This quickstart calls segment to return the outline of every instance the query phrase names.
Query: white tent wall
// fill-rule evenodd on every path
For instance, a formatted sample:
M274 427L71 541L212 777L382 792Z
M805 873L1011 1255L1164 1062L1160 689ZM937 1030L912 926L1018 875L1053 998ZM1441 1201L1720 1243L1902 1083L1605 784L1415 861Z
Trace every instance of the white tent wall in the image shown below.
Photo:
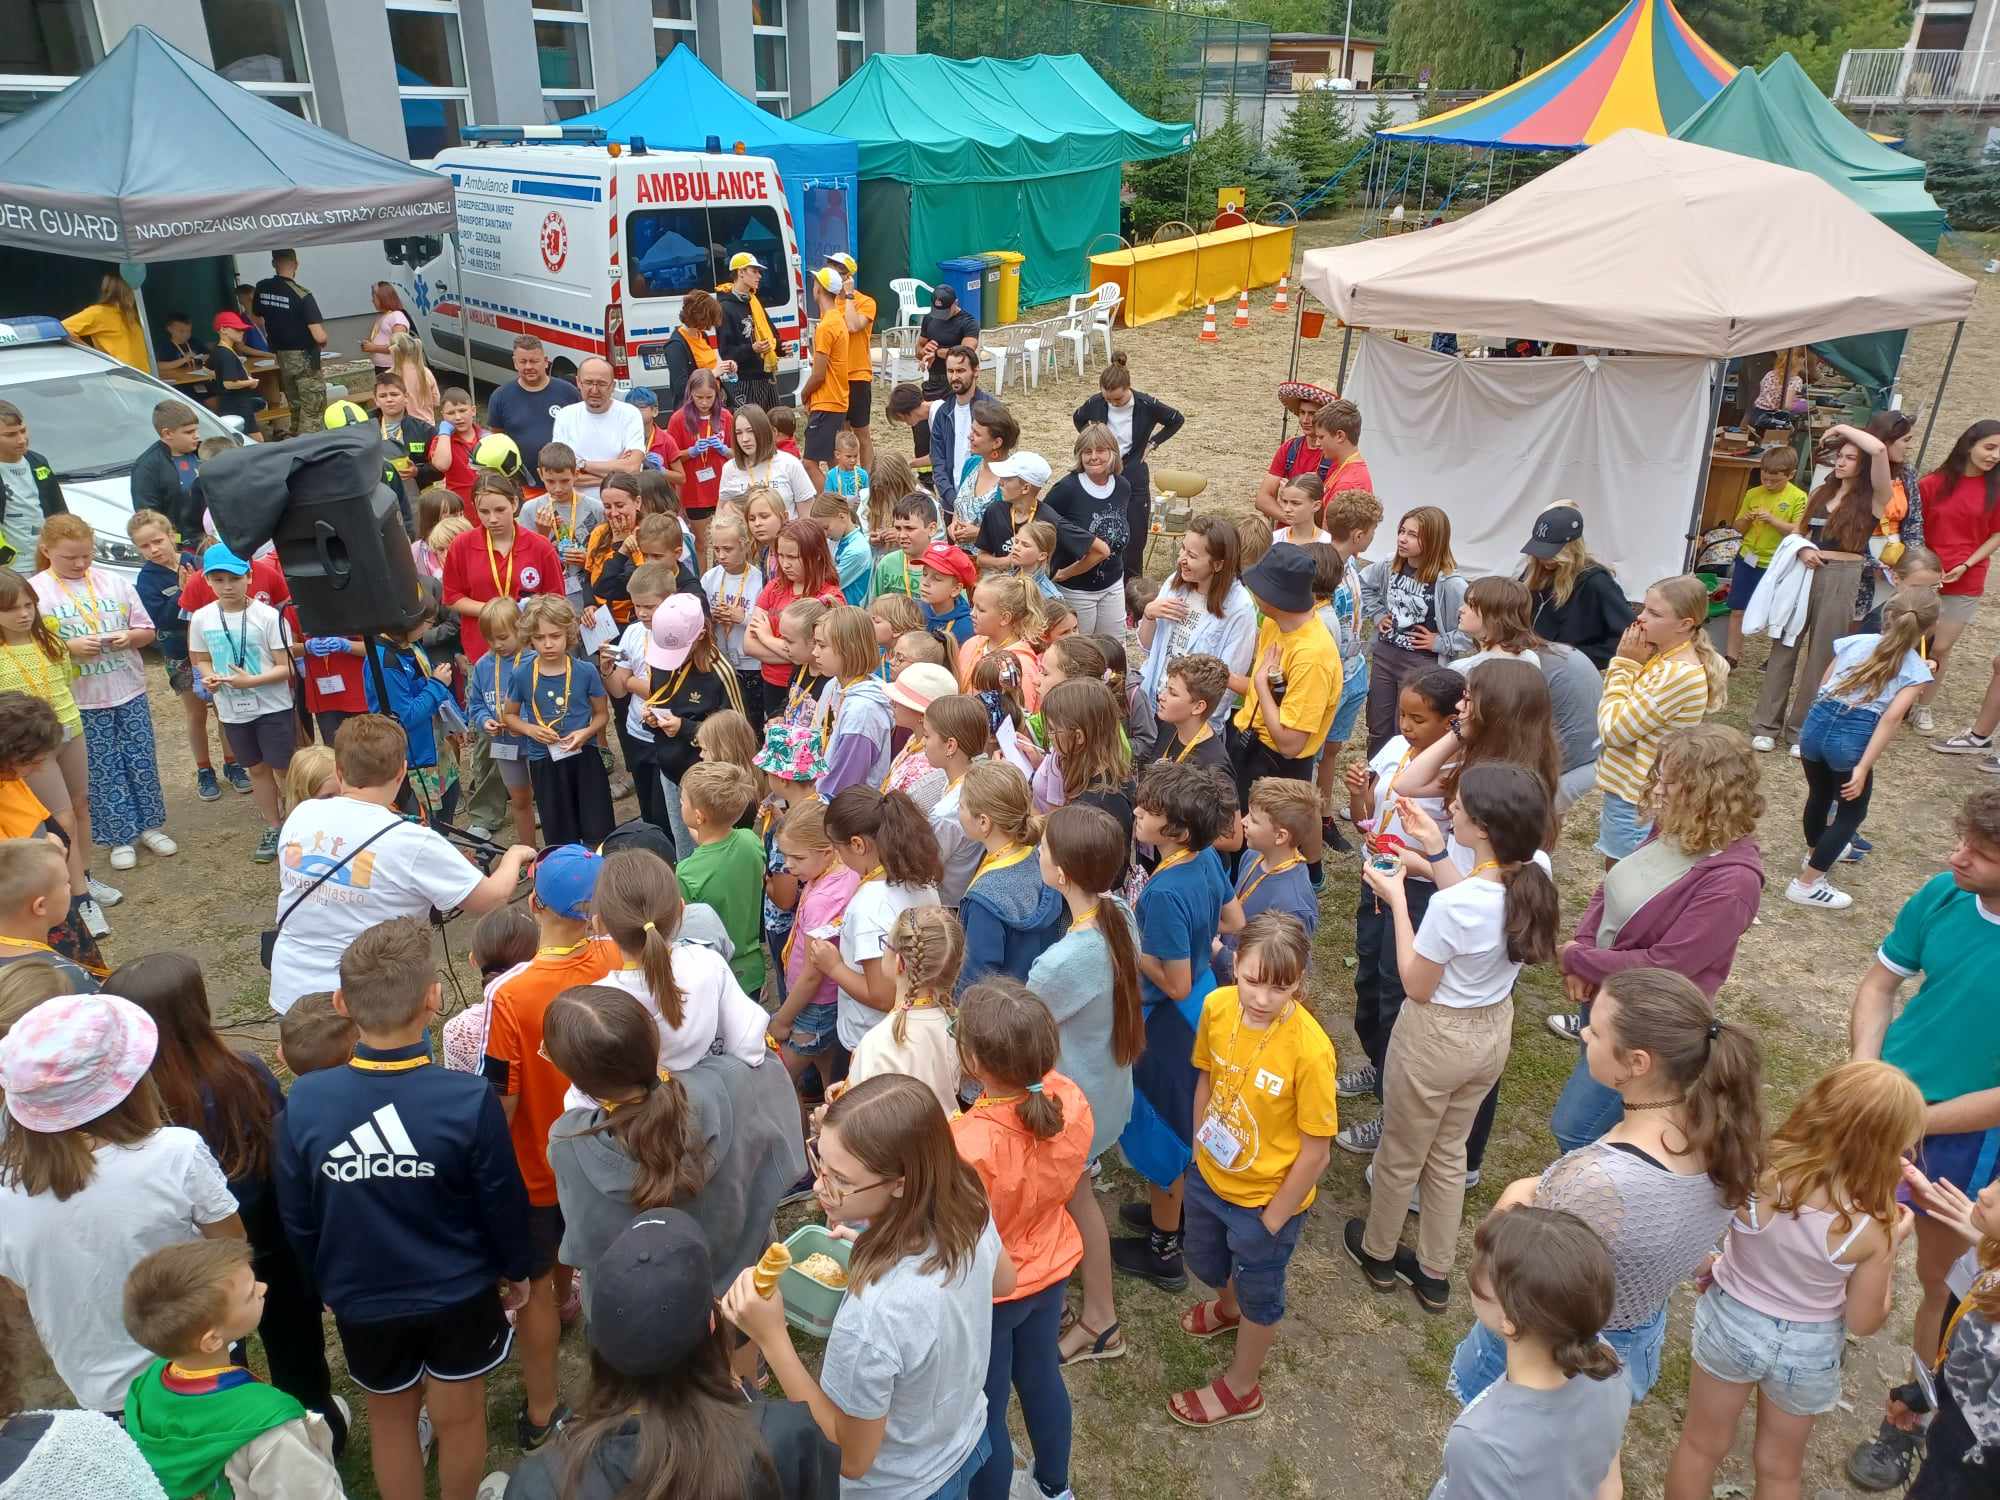
M1361 336L1345 392L1364 414L1363 448L1386 514L1370 556L1391 556L1398 516L1419 504L1436 504L1451 514L1453 551L1466 574L1515 573L1536 515L1555 500L1574 500L1584 512L1587 545L1634 599L1653 581L1682 571L1686 529L1706 461L1710 360L1692 357L1648 356L1462 360L1372 334Z

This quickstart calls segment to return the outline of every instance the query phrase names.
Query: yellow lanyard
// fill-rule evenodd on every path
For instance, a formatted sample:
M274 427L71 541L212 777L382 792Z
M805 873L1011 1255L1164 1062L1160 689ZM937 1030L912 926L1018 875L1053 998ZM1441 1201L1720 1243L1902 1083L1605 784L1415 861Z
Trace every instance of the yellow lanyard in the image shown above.
M716 603L727 606L733 603L742 604L747 598L749 569L746 567L741 574L733 575L725 571L719 586L720 597ZM728 587L732 577L739 581L740 587L733 600Z
M528 698L532 715L540 727L552 729L553 725L543 714L539 704L537 685L540 675L538 663L531 669ZM565 716L569 705L574 658L565 657L563 694L560 706L557 711L555 722L560 723Z
M1465 879L1470 879L1490 870L1496 870L1502 868L1502 862L1495 860L1486 860L1478 863L1470 870L1466 872Z
M1204 741L1213 737L1213 733L1205 721L1200 731L1174 758L1174 764L1184 763Z
M893 758L888 771L878 789L887 793L904 765L917 750L917 742L913 740L905 745Z
M644 706L653 707L671 700L680 690L692 668L691 658L682 664L677 673L665 687L653 691L644 701Z
M430 1064L432 1060L427 1054L403 1059L366 1059L358 1057L350 1058L348 1065L352 1068L363 1071L390 1072L408 1071Z
M1957 1326L1974 1304L1974 1296L1990 1288L2000 1276L2000 1271L1989 1269L1978 1276L1945 1325L1933 1366L1933 1370L1941 1370L1949 1351L1950 1343Z
M997 854L989 854L982 859L968 885L968 889L988 872L1015 867L1036 852L1034 846L1016 845Z
M4 936L0 936L0 944L40 952L55 952L49 944L40 941Z
M826 728L823 738L827 744L831 744L832 732L837 723L839 712L846 690L865 679L867 673L856 677L838 681L823 712Z
M1094 904L1083 912L1073 917L1071 931L1073 932L1096 927L1101 904Z
M588 946L590 939L586 938L568 946L550 946L538 947L536 958L563 957L576 953Z
M983 1094L972 1103L972 1109L979 1110L1022 1101L1026 1096L1019 1093L999 1096L988 1096Z
M1239 1010L1231 1040L1220 1061L1237 1070L1234 1091L1225 1102L1219 1102L1212 1092L1207 1113L1218 1120L1225 1120L1241 1097L1266 1046L1293 1013L1297 1002L1289 1002L1285 1008L1265 1029L1249 1059L1240 1065L1235 1062L1235 1052L1243 1026L1243 1017L1239 1002Z
M902 570L906 596L916 598L917 592L913 580L908 558L907 549L902 554Z
M1196 851L1186 849L1182 849L1162 859L1153 872L1153 878L1156 879L1170 870L1193 859Z
M482 530L490 572L495 590L495 597L511 596L514 583L516 562L515 555L519 542L518 534L507 554L507 574L503 583L491 532Z
M1237 898L1239 902L1246 902L1268 878L1285 872L1304 863L1303 857L1296 853L1276 866L1263 867L1263 855L1258 855L1258 864L1262 867L1256 877L1246 888L1239 892Z
M500 704L504 701L502 665L502 653L493 650L490 654L494 664L494 682L492 698L492 705L497 718ZM517 650L507 664L510 669L519 667L522 657L526 654L525 650ZM529 697L532 698L533 684L531 680Z
M52 702L55 668L32 638L27 642L9 647L9 653L16 673L33 692L34 696ZM35 662L36 670L32 675L28 672L24 663L27 658Z
M878 879L886 881L886 870L883 864L878 863L863 875L857 887L857 894L860 887Z
M80 600L63 579L51 571L50 576L58 591L73 607L79 617L83 619L90 634L100 633L104 602L96 592L87 569L83 579L85 586L84 598Z

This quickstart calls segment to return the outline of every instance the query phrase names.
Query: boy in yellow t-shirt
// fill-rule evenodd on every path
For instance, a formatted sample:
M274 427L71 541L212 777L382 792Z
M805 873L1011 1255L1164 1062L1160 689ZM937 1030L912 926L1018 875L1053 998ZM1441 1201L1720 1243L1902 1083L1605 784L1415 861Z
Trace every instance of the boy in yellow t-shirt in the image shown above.
M1770 449L1760 457L1760 483L1747 491L1733 524L1743 537L1731 577L1728 643L1725 656L1733 668L1739 661L1743 645L1743 615L1782 538L1796 528L1805 511L1809 496L1793 482L1799 456L1791 446Z
M1248 675L1231 674L1230 687L1244 699L1234 718L1230 752L1237 783L1239 810L1247 806L1250 786L1262 776L1282 776L1311 781L1313 759L1326 741L1342 691L1342 665L1338 644L1318 615L1313 590L1315 563L1308 549L1279 543L1241 577L1263 615Z
M1264 1404L1258 1379L1285 1312L1285 1274L1338 1128L1335 1053L1330 1039L1302 1002L1310 943L1302 923L1292 915L1269 911L1251 920L1241 934L1236 960L1237 985L1214 989L1204 1003L1191 1058L1199 1075L1194 1102L1196 1171L1187 1175L1183 1213L1183 1253L1189 1270L1220 1294L1182 1314L1181 1328L1198 1339L1236 1330L1235 1354L1219 1380L1169 1398L1169 1412L1182 1425L1205 1427L1256 1416Z

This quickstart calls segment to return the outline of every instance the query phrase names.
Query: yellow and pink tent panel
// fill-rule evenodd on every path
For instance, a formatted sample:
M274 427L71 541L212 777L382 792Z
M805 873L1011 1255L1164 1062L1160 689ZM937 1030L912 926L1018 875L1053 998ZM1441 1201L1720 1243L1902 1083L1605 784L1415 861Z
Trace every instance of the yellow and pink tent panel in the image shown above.
M1480 99L1426 119L1380 132L1378 138L1504 149L1571 150L1593 145L1619 130L1630 128L1669 135L1726 85L1738 70L1695 33L1669 0L1630 0L1622 9L1579 46L1524 79Z

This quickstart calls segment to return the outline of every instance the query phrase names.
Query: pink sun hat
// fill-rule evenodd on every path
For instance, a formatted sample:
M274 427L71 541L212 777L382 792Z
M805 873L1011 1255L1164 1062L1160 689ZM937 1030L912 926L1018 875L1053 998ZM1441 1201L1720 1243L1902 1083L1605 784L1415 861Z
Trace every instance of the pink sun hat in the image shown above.
M8 1114L23 1128L43 1135L65 1132L90 1122L122 1103L144 1079L159 1045L157 1025L145 1011L125 998L104 994L53 997L30 1010L0 1042L0 1090L4 1090Z

